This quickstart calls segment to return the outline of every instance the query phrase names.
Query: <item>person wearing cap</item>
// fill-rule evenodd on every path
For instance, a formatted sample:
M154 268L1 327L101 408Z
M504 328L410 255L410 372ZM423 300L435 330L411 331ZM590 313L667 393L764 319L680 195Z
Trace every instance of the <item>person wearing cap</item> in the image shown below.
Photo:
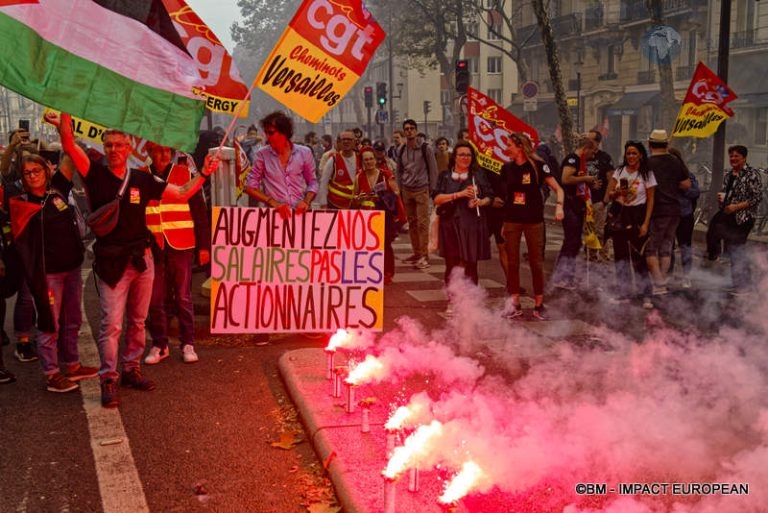
M374 154L376 158L377 165L386 167L395 177L396 174L397 166L394 160L388 157L385 143L379 140L373 143L373 148Z
M678 159L668 152L669 137L665 129L654 129L648 139L650 151L649 166L653 173L657 183L654 194L654 201L649 230L649 235L644 255L653 283L653 295L667 294L667 283L674 241L681 214L679 197L681 192L690 188L691 182L685 167Z
M151 200L146 209L147 226L153 236L152 247L155 265L155 271L147 325L152 339L152 346L143 363L150 365L156 364L169 356L168 337L169 314L166 310L167 298L171 299L176 308L176 314L179 321L179 336L182 359L186 364L199 361L194 346L194 312L191 289L192 273L196 247L199 266L206 265L210 260L210 224L202 191L198 191L187 200L171 199ZM149 141L145 146L153 162L147 170L152 174L169 183L182 185L191 179L192 173L185 163L173 163L175 149Z

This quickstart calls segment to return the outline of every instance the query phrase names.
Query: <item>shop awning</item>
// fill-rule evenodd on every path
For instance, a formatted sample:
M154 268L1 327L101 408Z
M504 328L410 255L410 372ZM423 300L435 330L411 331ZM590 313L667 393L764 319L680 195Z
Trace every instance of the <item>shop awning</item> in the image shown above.
M637 92L627 93L623 96L615 103L607 109L607 114L612 116L625 115L636 115L642 107L660 99L660 93L657 91L650 91L646 92Z

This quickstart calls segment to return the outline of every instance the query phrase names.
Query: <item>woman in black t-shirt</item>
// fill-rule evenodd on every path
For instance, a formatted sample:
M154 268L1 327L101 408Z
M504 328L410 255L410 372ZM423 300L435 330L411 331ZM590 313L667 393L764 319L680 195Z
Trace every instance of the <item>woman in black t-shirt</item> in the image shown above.
M533 150L530 140L523 134L511 134L507 154L512 160L502 167L501 176L505 185L503 238L508 261L507 288L511 303L503 316L512 319L522 316L522 310L520 304L520 241L524 234L532 276L535 303L533 317L543 321L546 317L543 301L544 281L543 265L544 215L544 201L540 185L543 181L556 193L557 201L555 219L559 221L563 219L563 208L564 194L556 179L550 173L549 168Z
M23 264L25 278L31 290L37 312L38 335L37 340L38 352L47 381L47 390L53 392L68 392L78 388L76 380L97 376L97 368L81 366L78 351L78 334L81 323L81 301L82 289L81 266L85 254L73 207L66 200L72 187L72 163L67 161L62 161L62 170L54 173L49 162L37 155L26 155L22 161L22 184L26 193L11 199L10 207L14 239Z

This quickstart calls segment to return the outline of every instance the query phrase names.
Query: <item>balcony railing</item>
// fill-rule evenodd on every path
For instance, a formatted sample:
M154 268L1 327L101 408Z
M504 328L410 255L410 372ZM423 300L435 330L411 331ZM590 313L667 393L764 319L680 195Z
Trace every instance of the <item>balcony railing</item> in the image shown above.
M620 21L626 23L650 19L652 12L646 0L622 0L620 10ZM662 14L666 17L694 12L698 13L699 8L706 9L706 0L662 0Z
M598 78L599 81L603 81L614 80L618 78L618 74L614 72L610 72L599 75Z
M550 24L555 38L561 38L579 34L581 33L581 23L582 13L573 13L566 15L557 17L550 19ZM518 28L517 33L517 44L527 46L541 44L541 34L537 23Z
M749 30L737 32L733 33L731 37L730 48L734 50L750 48L755 46L755 29L749 29Z
M655 82L655 71L650 70L648 71L642 71L638 72L638 84L650 84Z

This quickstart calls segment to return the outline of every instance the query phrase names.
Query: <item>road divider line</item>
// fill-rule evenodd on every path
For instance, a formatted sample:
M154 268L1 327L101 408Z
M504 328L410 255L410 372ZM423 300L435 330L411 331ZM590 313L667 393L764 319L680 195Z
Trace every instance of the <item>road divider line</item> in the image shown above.
M91 447L93 452L96 472L103 509L103 513L149 513L149 509L119 410L102 408L100 401L100 387L98 379L80 380L81 391L90 434ZM80 357L84 364L99 367L100 363L96 341L96 337L90 324L86 321L83 325L79 341ZM80 305L83 319L87 319L84 306L85 294ZM83 272L84 287L91 274Z

